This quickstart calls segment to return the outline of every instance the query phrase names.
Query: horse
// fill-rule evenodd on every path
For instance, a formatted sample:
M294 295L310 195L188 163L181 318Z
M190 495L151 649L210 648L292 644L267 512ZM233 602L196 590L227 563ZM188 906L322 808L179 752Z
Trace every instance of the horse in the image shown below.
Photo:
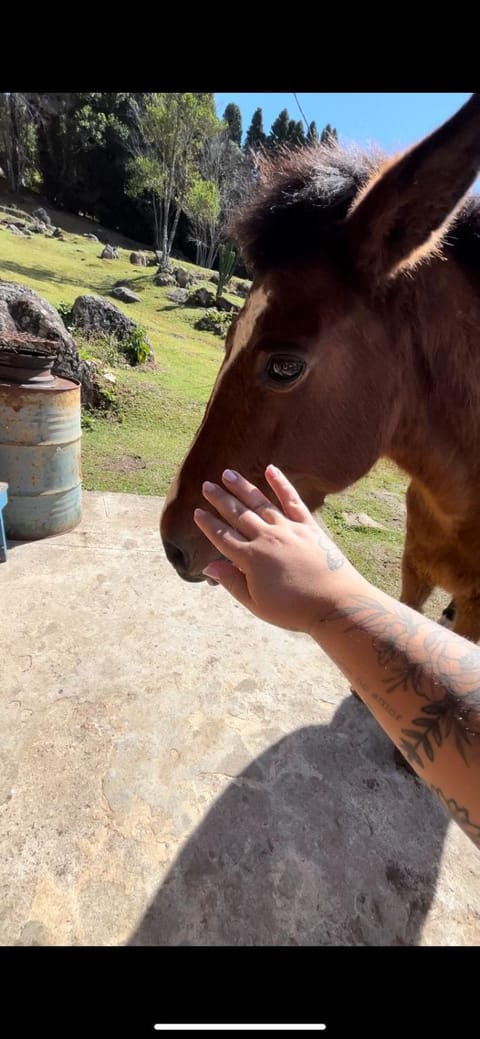
M342 147L333 141L259 159L258 183L231 231L254 278L245 305L233 321L226 338L225 354L198 432L167 494L160 525L166 556L184 581L202 581L204 567L219 555L193 523L193 508L204 505L201 487L205 479L219 482L224 467L237 469L271 496L263 472L271 461L285 472L312 511L321 507L327 495L342 492L365 475L380 457L390 459L408 475L406 530L401 571L401 601L420 611L436 585L453 597L445 618L457 633L476 642L480 639L480 202L470 191L480 167L480 94L473 94L464 106L433 133L394 158Z

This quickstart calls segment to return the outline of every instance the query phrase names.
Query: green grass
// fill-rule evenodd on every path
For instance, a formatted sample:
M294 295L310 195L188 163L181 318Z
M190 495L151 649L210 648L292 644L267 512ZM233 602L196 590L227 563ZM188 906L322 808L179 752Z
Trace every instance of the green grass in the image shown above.
M118 261L100 261L101 245L69 232L63 242L38 235L26 240L0 227L0 278L28 285L55 306L62 302L72 305L78 295L85 293L107 294L121 277L142 299L133 306L116 301L118 307L145 327L155 352L155 364L131 368L100 344L87 348L103 358L104 367L115 374L118 412L84 416L82 450L84 487L88 489L146 494L164 494L200 423L223 353L222 339L193 328L203 310L176 306L167 299L168 289L153 286L154 268L137 268L129 263L130 249L119 249ZM341 548L367 578L393 595L398 595L400 586L400 566L404 537L404 494L408 479L390 463L382 461L362 480L345 493L328 498L321 515ZM380 530L347 526L343 512L365 512L384 527ZM439 592L430 601L428 613L437 617L447 598ZM212 291L216 289L209 281L206 271L204 284ZM182 261L182 267L199 270ZM242 305L243 299L227 295ZM85 220L85 230L93 229Z
M83 478L86 489L128 491L149 494L165 494L176 467L198 427L222 357L223 343L218 337L193 329L201 309L177 307L167 299L168 288L153 286L154 268L135 268L129 261L130 250L120 248L118 261L99 260L102 246L72 233L63 242L38 235L28 239L18 237L0 227L0 278L27 284L56 307L62 302L71 306L78 295L91 292L107 296L115 282L123 278L142 299L134 306L114 301L123 311L145 327L155 353L155 366L145 365L136 369L105 363L116 376L120 403L120 421L110 414L84 421L83 454ZM146 468L134 468L132 457L140 454ZM91 344L91 355L101 355L101 344Z

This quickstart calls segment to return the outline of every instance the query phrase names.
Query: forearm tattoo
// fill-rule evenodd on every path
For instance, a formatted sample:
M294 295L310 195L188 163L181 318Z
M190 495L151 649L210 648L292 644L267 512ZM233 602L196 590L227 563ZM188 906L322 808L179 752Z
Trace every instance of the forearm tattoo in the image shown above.
M336 546L331 544L320 534L317 539L317 544L325 554L328 568L331 572L338 570L345 564L345 557L341 551Z
M467 808L458 805L454 798L447 798L441 788L431 785L430 788L437 797L442 805L457 823L467 834L478 848L480 848L480 823L474 823L470 818L470 814Z
M427 761L433 762L437 752L447 740L452 742L464 763L469 766L474 754L477 760L480 753L480 649L455 636L399 603L387 607L373 597L352 594L349 604L329 611L323 618L322 623L347 622L342 629L344 633L369 632L376 660L383 670L383 696L378 689L370 689L363 680L359 685L392 717L402 720L402 699L394 694L411 690L419 699L418 713L402 729L401 748L407 759L419 771L423 770ZM437 787L431 787L444 806L480 848L480 824L470 819L469 812Z

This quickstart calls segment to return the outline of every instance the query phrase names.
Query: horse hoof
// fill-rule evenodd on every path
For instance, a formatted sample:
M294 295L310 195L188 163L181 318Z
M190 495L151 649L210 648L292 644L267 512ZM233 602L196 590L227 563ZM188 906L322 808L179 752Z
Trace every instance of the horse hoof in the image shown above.
M416 776L415 770L411 766L400 750L394 745L393 758L394 762L397 768L400 768L409 773Z

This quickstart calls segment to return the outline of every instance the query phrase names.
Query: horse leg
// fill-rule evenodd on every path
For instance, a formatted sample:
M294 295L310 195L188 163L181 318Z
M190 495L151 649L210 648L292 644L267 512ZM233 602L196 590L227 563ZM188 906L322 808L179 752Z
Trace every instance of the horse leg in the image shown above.
M480 639L480 596L458 596L455 600L455 614L453 628L455 633L473 642L477 643Z
M402 582L400 600L399 601L422 613L422 608L433 590L433 583L426 576L419 573L411 554L408 550L408 545L406 545L402 561Z

